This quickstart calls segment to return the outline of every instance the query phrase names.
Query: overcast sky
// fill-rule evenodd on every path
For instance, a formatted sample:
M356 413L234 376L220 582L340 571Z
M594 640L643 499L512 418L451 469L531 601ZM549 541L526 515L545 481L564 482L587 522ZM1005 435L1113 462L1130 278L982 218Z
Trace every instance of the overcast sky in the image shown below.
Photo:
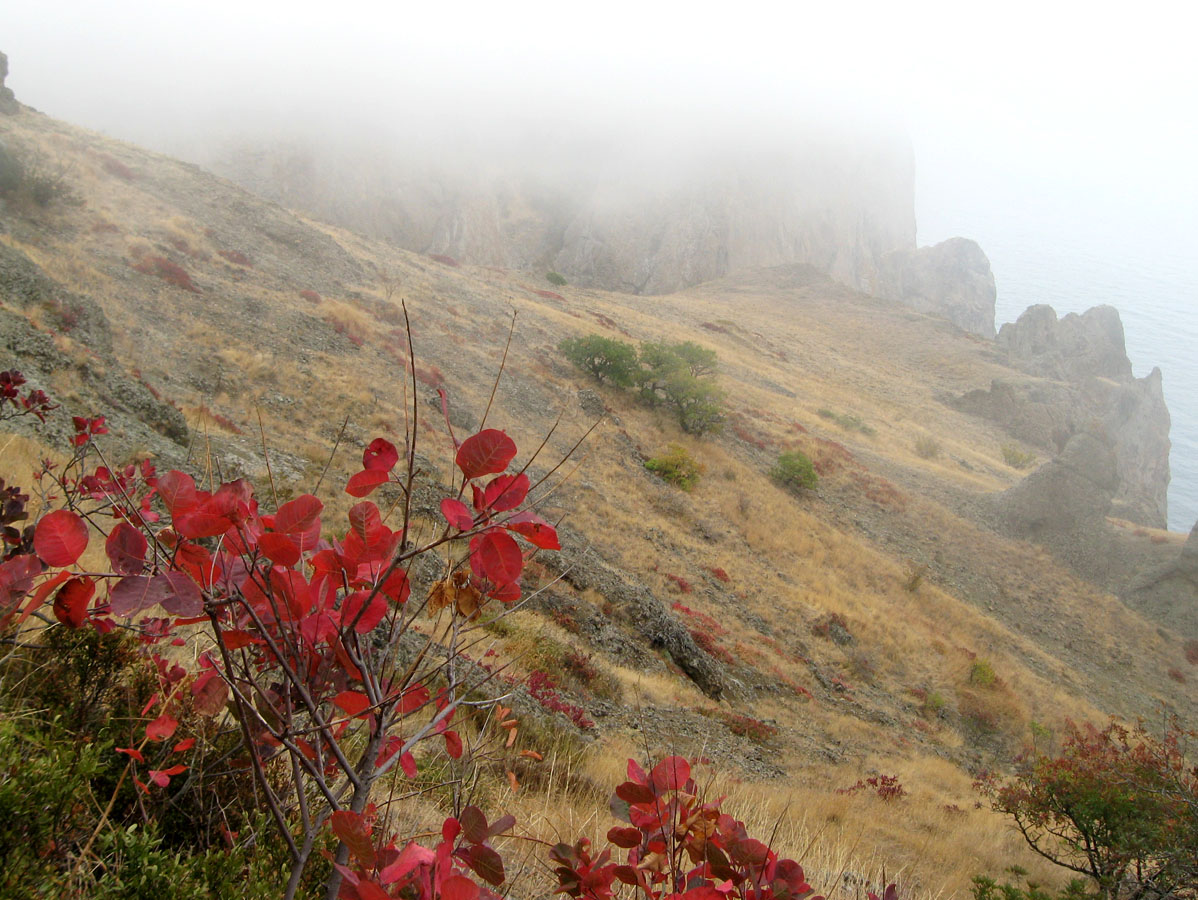
M920 168L1004 169L1128 192L1155 203L1178 193L1195 196L1194 156L1198 155L1198 60L1183 3L1102 4L1047 2L839 2L741 3L565 2L410 3L326 2L26 2L15 0L0 15L0 46L11 58L10 84L22 100L58 117L142 141L220 119L338 110L389 115L420 105L467 117L582 114L592 121L671 110L682 119L735 112L776 119L795 107L817 105L853 120L886 118L901 121L913 138Z

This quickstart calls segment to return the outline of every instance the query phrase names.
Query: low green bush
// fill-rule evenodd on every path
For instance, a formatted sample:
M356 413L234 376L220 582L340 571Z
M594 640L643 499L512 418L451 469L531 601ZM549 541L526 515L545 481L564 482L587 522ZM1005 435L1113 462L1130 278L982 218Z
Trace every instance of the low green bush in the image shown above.
M688 491L698 482L704 467L691 456L685 448L677 444L671 444L666 453L648 460L644 464L646 469L669 483Z
M921 459L933 459L938 457L941 452L941 447L939 443L935 438L928 436L921 436L915 440L914 448L916 453Z
M1035 454L1025 451L1013 444L1007 444L1002 446L1001 451L1004 462L1009 466L1016 469L1021 470L1028 468L1037 460Z
M546 275L546 280L550 283L556 286L564 286L568 283L566 278L556 271L549 271Z
M788 451L779 455L777 463L770 473L771 477L782 486L795 493L804 490L811 490L817 486L818 478L811 459L800 451Z

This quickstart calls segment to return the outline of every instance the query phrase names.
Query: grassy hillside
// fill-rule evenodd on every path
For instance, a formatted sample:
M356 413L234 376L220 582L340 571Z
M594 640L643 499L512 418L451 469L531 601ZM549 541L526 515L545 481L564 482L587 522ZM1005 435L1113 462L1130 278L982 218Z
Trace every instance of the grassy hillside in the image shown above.
M607 829L605 799L625 755L674 752L709 756L738 814L768 830L778 821L777 845L805 863L811 884L835 897L858 897L865 882L900 876L910 896L962 896L972 875L1018 864L1051 881L1059 878L1027 852L1004 820L978 805L970 783L981 769L1006 766L1034 725L1058 733L1065 719L1151 716L1164 704L1192 722L1198 709L1183 648L1186 638L1136 614L1034 545L1001 537L983 500L1025 476L1003 460L1009 436L943 402L1005 373L992 345L939 320L853 293L802 267L767 270L652 299L549 285L543 274L471 267L401 251L278 208L196 168L27 112L0 119L0 141L60 173L71 196L47 205L7 203L0 244L42 274L51 288L18 296L10 282L0 286L9 359L76 414L116 413L112 454L155 455L215 479L272 477L280 499L312 489L328 465L328 483L343 483L372 437L403 434L414 366L423 465L447 479L453 458L435 388L446 387L454 428L473 429L486 408L514 316L513 338L488 422L531 449L561 420L530 474L543 474L600 416L603 420L561 471L570 474L542 506L568 537L563 554L533 572L548 589L495 633L497 657L522 672L545 671L595 725L583 729L547 711L542 742L550 755L517 796L500 780L487 790L532 833L546 837ZM626 393L591 382L558 353L560 340L595 332L628 341L694 341L717 352L729 419L721 434L697 438ZM710 697L636 627L619 599L625 589L660 601L720 672L724 692ZM19 482L51 448L29 431L0 435L0 477ZM646 471L644 461L679 443L705 470L692 492L679 491ZM794 496L768 477L780 452L810 455L821 477L817 490ZM907 795L888 801L869 791L837 792L878 774L898 776ZM1146 549L1176 545L1182 535L1127 533ZM173 437L161 407L175 407L189 430ZM411 316L415 360L407 359L401 300ZM141 409L162 419L148 428Z

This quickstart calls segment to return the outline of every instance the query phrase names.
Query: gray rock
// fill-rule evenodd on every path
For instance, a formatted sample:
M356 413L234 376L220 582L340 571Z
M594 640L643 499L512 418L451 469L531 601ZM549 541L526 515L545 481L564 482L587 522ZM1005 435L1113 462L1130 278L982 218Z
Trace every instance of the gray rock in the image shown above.
M1071 313L1059 319L1052 307L1042 304L1029 307L1015 323L1004 324L996 339L997 345L1006 352L1013 364L1029 373L1058 380L1076 381L1093 376L1124 380L1132 376L1131 364L1126 354L1123 329L1118 311L1109 305L1097 306L1080 315Z
M1116 458L1109 443L1092 434L1082 433L1072 437L1061 455L1043 466L1023 481L1002 495L1001 506L1010 531L1021 537L1041 537L1048 533L1073 531L1101 520L1108 512L1119 483Z
M0 52L0 113L5 114L13 114L19 111L20 106L16 100L13 91L5 85L5 81L8 74L8 57L2 52Z
M882 297L947 319L965 330L990 338L995 336L995 313L996 287L988 258L977 243L969 239L956 237L930 247L894 250L881 259L875 293Z
M1081 315L1070 314L1058 320L1051 306L1031 306L1015 323L1002 326L996 345L1005 352L1010 366L1030 376L994 379L989 390L975 390L951 401L956 407L996 422L1014 437L1054 454L1061 452L1072 436L1098 427L1108 436L1117 461L1119 484L1111 514L1151 527L1165 527L1167 520L1167 490L1169 482L1170 418L1164 399L1161 371L1156 369L1142 379L1134 378L1124 347L1123 331L1118 312L1110 306L1096 307Z
M684 626L646 586L626 578L625 574L602 559L580 536L560 525L558 530L563 552L548 555L541 560L546 568L558 574L579 590L593 589L598 591L611 606L614 615L629 627L652 648L664 651L683 672L708 696L719 699L727 687L722 667L716 660L699 647ZM609 636L603 640L614 645Z

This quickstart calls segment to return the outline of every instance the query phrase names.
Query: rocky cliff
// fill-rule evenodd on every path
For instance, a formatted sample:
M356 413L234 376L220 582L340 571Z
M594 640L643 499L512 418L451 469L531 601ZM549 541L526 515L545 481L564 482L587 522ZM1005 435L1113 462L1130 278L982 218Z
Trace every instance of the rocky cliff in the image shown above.
M676 144L646 152L615 140L597 148L538 149L508 162L472 160L467 152L433 162L406 148L368 158L355 151L323 149L304 144L270 147L245 143L206 163L260 194L418 252L442 255L473 264L558 271L577 284L632 293L663 294L744 269L795 263L811 264L851 287L869 291L877 281L879 260L891 250L913 248L915 239L913 162L909 144L853 137L794 140L765 150L742 147L710 149Z
M874 292L880 296L947 319L968 331L990 338L995 336L995 313L996 287L988 258L977 243L958 236L930 247L898 249L884 255L878 267L878 279Z
M1134 378L1125 349L1122 325L1117 310L1108 306L1095 307L1083 314L1069 314L1059 319L1051 306L1031 306L1016 322L1003 325L996 345L1019 375L994 381L989 389L970 392L955 402L961 408L998 422L1013 436L1056 454L1064 450L1073 435L1098 428L1107 436L1114 454L1119 482L1111 513L1141 524L1164 528L1167 520L1167 489L1169 481L1170 419L1163 395L1161 370L1155 369L1145 378Z

